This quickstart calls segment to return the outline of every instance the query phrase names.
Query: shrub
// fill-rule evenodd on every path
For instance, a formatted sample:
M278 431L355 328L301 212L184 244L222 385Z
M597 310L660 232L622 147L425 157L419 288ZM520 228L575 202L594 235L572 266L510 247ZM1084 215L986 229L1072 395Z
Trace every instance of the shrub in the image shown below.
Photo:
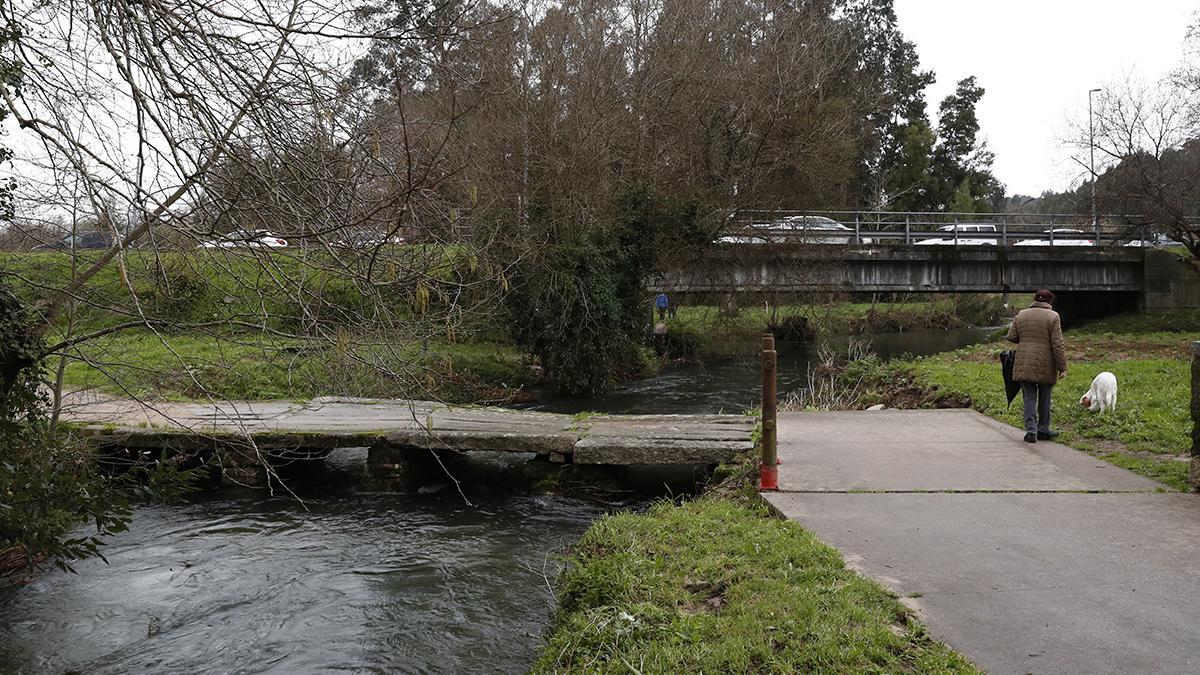
M539 358L548 377L568 394L599 393L642 362L639 348L647 329L649 302L644 283L654 266L659 242L683 237L696 217L696 207L669 202L650 189L627 185L616 196L606 221L575 228L554 227L557 223L535 223L536 228L552 232L550 243L525 255L512 255L520 261L513 271L512 285L505 302L511 334L517 343ZM531 218L551 218L534 214Z
M134 289L146 309L159 318L177 320L201 320L211 294L211 286L207 277L191 265L187 259L179 255L164 255L154 261L147 271L147 278L133 284Z
M552 245L539 260L524 263L515 272L511 292L505 297L513 339L537 356L550 379L567 393L595 393L607 389L625 363L633 361L637 350L639 327L620 294L619 272L612 257L612 248L604 243L582 242Z
M120 472L101 471L90 448L70 444L54 434L46 415L47 402L42 385L44 347L33 326L31 312L5 287L0 286L0 370L3 374L0 396L0 564L16 561L30 566L47 557L62 569L70 569L68 560L100 555L104 535L124 531L132 514L130 499L136 496L173 496L186 489L196 474L179 470L172 462L153 462L126 467ZM95 523L95 535L74 536L75 527L85 522Z

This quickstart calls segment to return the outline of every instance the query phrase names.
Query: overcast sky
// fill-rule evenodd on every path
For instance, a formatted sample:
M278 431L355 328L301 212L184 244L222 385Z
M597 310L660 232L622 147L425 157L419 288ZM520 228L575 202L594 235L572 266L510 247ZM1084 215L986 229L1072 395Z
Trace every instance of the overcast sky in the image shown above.
M1200 5L1200 0L894 0L902 32L916 44L923 67L935 71L938 81L927 91L930 115L935 117L938 104L961 78L975 74L986 92L978 110L982 132L995 156L994 171L1010 193L1038 195L1044 189L1063 190L1083 175L1061 140L1068 136L1071 118L1087 123L1087 90L1125 79L1129 74L1154 80L1173 69L1181 58L1184 35Z

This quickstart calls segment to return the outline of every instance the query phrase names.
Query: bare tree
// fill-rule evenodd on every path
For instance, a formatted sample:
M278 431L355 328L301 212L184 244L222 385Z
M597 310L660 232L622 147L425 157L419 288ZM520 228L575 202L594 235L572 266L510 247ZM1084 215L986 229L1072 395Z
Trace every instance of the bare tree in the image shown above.
M1200 121L1200 85L1195 64L1189 60L1171 77L1151 83L1130 79L1106 88L1099 98L1094 114L1094 137L1084 125L1076 133L1076 145L1082 152L1081 166L1088 167L1088 151L1094 149L1097 160L1095 190L1104 210L1122 215L1130 225L1150 228L1182 243L1189 252L1193 265L1200 269ZM1194 61L1196 38L1194 33L1189 42L1188 58Z
M370 25L339 4L308 0L162 0L155 2L76 0L53 3L34 1L0 4L0 18L10 29L3 56L19 66L20 78L0 84L1 101L22 129L14 136L22 211L28 218L59 219L74 232L90 220L113 244L98 250L70 249L51 259L5 258L0 273L37 306L32 332L44 337L51 362L54 418L71 388L96 385L153 406L156 381L194 398L215 400L249 392L283 395L400 393L425 399L443 396L454 371L427 347L453 341L496 313L504 266L490 260L486 241L450 227L464 209L440 186L460 171L446 150L458 114L453 105L430 105L429 96L397 84L396 106L379 116L373 86L350 77L355 59L373 43L408 44L432 38L418 14L403 24ZM226 236L231 229L276 231L292 245L278 250ZM268 381L286 381L283 390L255 385L255 373L272 368ZM462 27L455 18L436 32L447 37ZM482 400L494 393L468 390L465 395ZM415 245L394 245L401 236Z

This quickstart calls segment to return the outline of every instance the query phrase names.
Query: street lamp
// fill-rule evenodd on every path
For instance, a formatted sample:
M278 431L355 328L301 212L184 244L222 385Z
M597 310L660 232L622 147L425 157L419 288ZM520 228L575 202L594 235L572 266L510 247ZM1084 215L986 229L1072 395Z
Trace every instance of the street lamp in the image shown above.
M1091 176L1091 205L1093 225L1097 246L1101 244L1100 228L1098 215L1097 196L1097 177L1094 164L1094 135L1093 106L1092 102L1094 93L1102 91L1100 88L1095 88L1088 91L1089 119L1089 169Z

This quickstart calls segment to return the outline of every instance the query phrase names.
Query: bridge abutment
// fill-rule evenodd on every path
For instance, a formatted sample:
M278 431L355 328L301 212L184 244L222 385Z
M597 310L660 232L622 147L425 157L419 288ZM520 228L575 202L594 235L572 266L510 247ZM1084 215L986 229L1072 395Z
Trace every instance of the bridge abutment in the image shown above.
M1200 276L1191 265L1178 255L1168 250L1146 250L1144 269L1144 285L1140 308L1146 311L1166 311L1186 309L1200 309Z

